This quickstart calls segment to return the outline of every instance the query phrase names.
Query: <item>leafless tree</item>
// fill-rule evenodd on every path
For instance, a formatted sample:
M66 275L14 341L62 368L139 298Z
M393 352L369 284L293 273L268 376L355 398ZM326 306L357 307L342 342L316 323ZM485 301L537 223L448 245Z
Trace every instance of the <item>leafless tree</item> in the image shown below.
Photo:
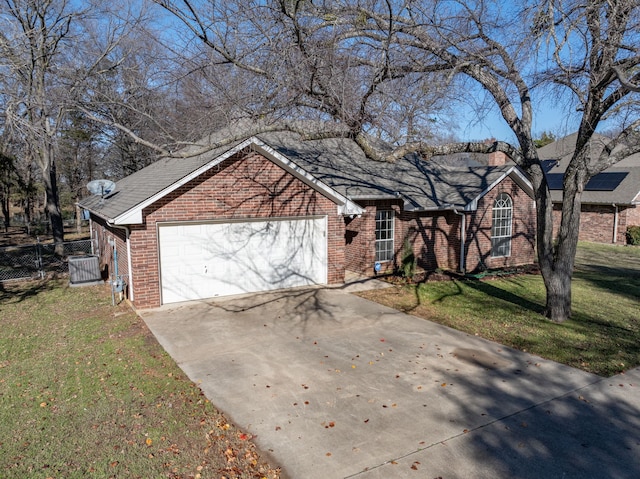
M412 62L405 67L418 71L431 67L433 56L449 65L451 73L470 77L494 100L504 120L512 130L518 142L517 147L500 143L491 146L505 151L526 171L533 183L537 205L537 245L539 261L547 292L546 315L557 322L566 319L571 315L571 281L578 238L582 191L590 178L628 155L640 150L640 120L632 116L621 133L606 146L598 158L590 156L591 138L605 116L637 108L640 75L638 71L640 36L639 26L640 4L636 1L570 1L520 2L516 5L479 0L475 1L436 1L425 6L426 2L407 2L393 18L370 9L365 12L369 24L394 25L402 34L397 37ZM550 193L535 146L532 128L535 108L534 97L552 89L560 87L564 96L570 98L579 111L580 123L576 148L564 178L561 227L554 237ZM450 145L447 149L483 149L482 145Z
M446 90L434 88L434 77L395 68L392 48L394 31L380 31L374 42L360 34L360 17L351 15L343 15L340 2L313 2L287 0L220 2L189 0L154 0L176 17L192 36L208 48L207 54L213 72L233 72L216 85L218 91L233 90L237 103L228 109L230 118L271 118L286 123L292 120L323 120L325 129L317 135L350 135L373 155L370 137L377 137L392 142L405 142L408 137L420 136L433 138L439 127L437 114L446 104ZM245 87L239 92L234 84L241 81ZM295 129L295 124L290 123L288 127ZM306 129L305 135L314 134Z
M309 117L326 121L324 131L315 135L342 135L354 138L370 158L392 161L410 152L420 152L427 157L438 153L504 151L524 169L533 183L537 208L537 251L547 293L546 315L554 321L565 321L571 315L571 281L578 238L582 191L591 177L640 149L640 123L638 116L640 41L638 0L556 0L509 2L489 0L337 0L326 2L287 0L220 2L189 0L154 0L173 15L210 50L212 65L231 65L259 84L262 93L253 104L256 114L279 112L284 119ZM457 78L466 78L494 103L518 142L514 145L499 141L491 145L480 143L435 144L428 131L428 122L422 122L423 129L415 130L414 119L429 118L439 106L427 84L439 77L442 90ZM566 114L580 116L576 149L565 175L561 225L556 233L553 229L553 207L542 164L537 153L532 129L537 97L556 94L575 108ZM609 142L596 159L590 155L593 134L604 119L615 117L622 122L621 133ZM372 135L397 142L393 151L376 149ZM412 85L425 94L412 98L392 93ZM389 126L391 120L407 133L398 135L398 127Z
M0 81L4 86L4 99L5 127L10 128L15 137L20 137L41 171L46 197L46 211L50 220L57 253L61 255L64 233L58 188L57 165L56 161L59 135L67 121L69 112L75 109L79 99L90 90L89 78L102 75L109 56L122 37L135 22L131 20L141 12L128 7L128 2L80 2L68 0L3 0L0 4ZM113 69L116 62L107 67Z

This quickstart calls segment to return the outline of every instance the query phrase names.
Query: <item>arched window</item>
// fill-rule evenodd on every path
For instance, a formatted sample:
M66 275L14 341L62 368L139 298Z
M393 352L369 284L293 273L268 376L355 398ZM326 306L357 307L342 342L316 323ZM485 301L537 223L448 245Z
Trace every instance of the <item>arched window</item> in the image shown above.
M491 240L492 244L491 257L503 257L510 256L511 252L512 222L512 215L513 209L511 197L505 193L501 193L496 199L494 203L492 212L493 214Z

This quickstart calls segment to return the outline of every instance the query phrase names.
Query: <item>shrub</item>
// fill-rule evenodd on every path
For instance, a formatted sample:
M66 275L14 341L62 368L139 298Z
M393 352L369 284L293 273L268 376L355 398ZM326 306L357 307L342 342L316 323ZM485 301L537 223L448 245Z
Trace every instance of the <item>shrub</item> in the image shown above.
M631 226L627 227L626 234L627 244L634 245L640 245L640 226L635 225L637 226Z
M401 270L402 276L409 279L413 279L415 273L416 267L416 260L414 252L409 240L405 239L402 252L401 259Z

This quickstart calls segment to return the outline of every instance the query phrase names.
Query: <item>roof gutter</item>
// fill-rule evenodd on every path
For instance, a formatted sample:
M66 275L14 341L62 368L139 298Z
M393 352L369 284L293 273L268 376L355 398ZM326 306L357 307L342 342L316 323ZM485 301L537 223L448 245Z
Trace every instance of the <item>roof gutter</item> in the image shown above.
M452 211L459 209L466 211L474 211L478 205L474 202L472 202L467 205L459 206L447 203L442 205L427 207L421 207L411 203L404 201L403 207L405 211L412 212L417 212ZM397 192L393 195L374 195L348 196L353 201L367 201L390 200L396 200L402 197L401 192Z
M439 206L418 208L411 209L410 211L417 212L426 212L449 211L454 211L452 212L461 211L467 212L471 211L475 211L474 202L464 206L458 206L447 204Z

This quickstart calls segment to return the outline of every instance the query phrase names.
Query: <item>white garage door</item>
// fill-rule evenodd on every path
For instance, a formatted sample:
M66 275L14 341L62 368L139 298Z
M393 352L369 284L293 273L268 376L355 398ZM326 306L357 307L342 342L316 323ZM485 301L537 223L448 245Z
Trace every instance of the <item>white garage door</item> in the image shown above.
M159 238L162 300L164 304L182 301L316 284L324 284L327 280L327 217L314 218L276 219L220 223L164 225L159 226Z

